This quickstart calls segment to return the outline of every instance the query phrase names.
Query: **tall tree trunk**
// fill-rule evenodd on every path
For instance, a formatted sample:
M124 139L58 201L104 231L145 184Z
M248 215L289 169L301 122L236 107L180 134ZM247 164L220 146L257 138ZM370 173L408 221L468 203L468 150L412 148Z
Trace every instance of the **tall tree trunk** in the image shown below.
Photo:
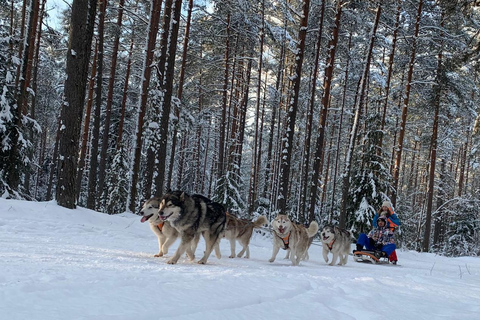
M257 74L258 72L257 90L257 94L255 116L255 124L254 147L254 151L252 155L252 162L250 178L249 195L248 203L249 207L249 215L254 209L255 202L258 196L257 192L258 186L257 186L259 166L259 162L257 162L257 156L259 152L258 146L260 142L259 139L260 113L261 91L262 76L263 58L264 33L265 25L265 0L262 0L261 7L262 23L260 31L260 42L259 46L260 48L258 65Z
M57 127L54 146L53 155L51 161L49 165L49 177L48 181L46 197L45 201L50 201L52 198L52 193L54 177L56 170L57 166L58 154L60 140L61 122L61 117L59 116L57 120Z
M222 178L224 174L225 166L225 136L226 132L227 112L227 96L229 73L230 47L230 13L228 13L226 21L227 25L227 31L225 49L225 66L223 86L222 97L222 109L220 121L219 132L219 141L217 178Z
M30 84L35 42L38 14L38 0L31 0L28 9L28 16L27 35L20 47L20 51L21 63L17 69L17 84L16 104L17 106L14 112L14 128L12 131L10 144L12 147L9 153L9 159L8 172L6 176L6 182L9 188L9 193L13 194L17 192L20 184L20 172L23 166L21 159L19 147L20 130L24 126L22 118L28 114L28 88ZM22 23L22 39L24 32L24 23ZM27 5L24 2L24 7Z
M366 90L366 86L368 82L368 78L371 60L373 55L373 49L375 41L376 33L380 19L382 6L381 8L381 1L377 7L375 21L373 27L363 73L361 80L359 102L355 112L353 124L350 135L350 142L347 151L347 158L345 162L345 167L342 179L343 184L342 187L342 196L340 213L339 226L341 228L345 228L347 217L347 205L349 194L351 175L351 167L353 160L355 145L355 141L357 138L358 129L364 105L365 96L367 95Z
M300 209L302 218L305 214L305 205L307 201L307 194L310 172L310 160L311 156L310 153L313 119L315 99L317 92L317 88L318 72L321 48L321 41L323 33L323 28L325 5L325 0L322 0L320 11L320 24L316 41L316 48L313 72L312 71L311 92L307 116L304 160L303 167L305 173L300 202ZM319 130L323 130L321 126Z
M343 1L339 0L337 2L335 21L331 39L328 44L328 53L323 84L324 91L322 98L322 111L320 116L319 131L316 143L316 148L313 165L313 172L310 191L309 218L309 222L315 220L315 213L317 194L319 187L319 182L321 162L325 137L325 132L331 89L331 85L333 78L334 64L337 45L339 36L340 22L341 18Z
M98 34L98 44L97 63L95 108L94 113L94 119L92 133L91 137L90 162L88 184L87 201L86 205L88 209L96 210L97 191L98 183L97 179L98 175L98 154L101 122L100 122L102 102L103 102L102 96L103 80L103 65L104 57L103 59L104 47L104 29L107 0L100 0L99 6L100 12L99 11Z
M146 110L146 105L148 94L151 75L152 65L160 15L162 0L154 0L151 7L150 24L146 47L146 54L142 74L142 82L138 112L137 126L132 174L128 207L130 211L134 212L136 207L137 191L137 186L140 166L143 135L143 127Z
M38 71L39 66L40 44L42 33L42 28L43 20L45 9L46 0L42 0L41 8L40 6L40 2L38 2L39 8L38 7L37 17L38 23L35 23L35 38L32 46L34 50L31 69L32 69L31 84L31 90L34 94L31 94L31 101L30 116L32 119L36 119L36 99ZM35 139L35 131L32 123L28 128L28 134L30 140L34 146L38 143L42 144L43 135L40 136L40 139ZM34 171L33 168L28 168L25 174L24 188L27 193L29 193L30 185L30 177L32 172ZM34 150L35 146L29 149L29 157L33 163ZM36 178L38 182L38 174L41 173L40 166L41 168L41 164L38 164L36 172ZM36 187L34 192L36 195ZM40 152L45 150L40 149Z
M383 143L385 124L386 115L387 111L390 90L391 80L393 72L393 67L396 47L398 30L399 30L399 26L402 0L398 0L397 10L396 15L396 20L393 34L392 45L391 51L389 57L389 65L386 83L385 91L385 95L382 115L381 126L382 135L380 137L378 150L381 150Z
M104 199L103 195L106 190L104 187L106 175L106 166L108 154L108 150L110 130L111 115L112 111L113 97L116 70L117 66L117 56L119 45L120 33L122 25L123 13L124 4L125 0L120 0L118 8L118 13L116 25L118 31L115 35L112 54L111 63L109 82L108 86L105 116L105 121L103 125L104 130L102 137L102 143L100 155L99 172L97 195L97 202L99 202L99 207L104 205ZM107 4L107 0L105 0L105 7Z
M409 100L410 96L412 80L413 76L413 70L416 56L418 33L419 35L420 21L422 12L423 0L419 0L414 35L412 39L412 48L408 72L407 75L407 80L404 99L402 111L402 117L398 141L396 149L396 158L393 175L394 181L394 192L391 199L393 206L395 206L398 193L399 177L404 138L405 134Z
M185 28L185 32L182 55L182 61L181 63L179 81L177 95L178 100L181 102L183 97L183 90L185 79L185 74L187 59L188 46L189 40L191 19L193 7L193 0L189 0L187 15L187 19ZM177 142L178 138L178 130L180 118L180 110L179 106L175 106L175 115L176 121L174 125L174 129L172 142L171 149L171 154L166 187L167 190L171 188L172 179L174 163L176 151Z
M91 111L93 103L93 97L97 64L98 44L97 42L95 46L94 56L92 64L91 74L89 82L89 86L87 102L84 122L82 138L79 157L78 164L76 180L76 198L78 202L80 196L81 190L81 184L83 177L83 173L85 165L85 161L87 150L88 136L90 125L91 115Z
M154 110L153 118L152 122L158 124L160 121L160 115L162 112L162 106L165 98L164 85L165 70L167 57L168 43L170 31L173 0L165 0L163 19L161 32L160 49L160 57L156 67L157 77L157 90L160 94L160 101L156 101L153 106ZM160 142L159 133L159 129L153 131L152 135L148 137L147 158L144 174L143 197L147 200L152 194L152 188L155 169L156 156L158 152Z
M75 208L75 202L76 196L75 183L81 124L82 120L85 96L88 74L88 68L90 57L96 10L97 0L83 1L85 0L73 0L72 6L71 23L71 29L67 59L67 75L64 92L65 98L61 111L61 121L59 147L58 182L56 192L57 203L61 206L68 208Z
M126 107L128 92L131 69L133 49L135 36L134 32L132 31L131 41L130 46L128 53L127 65L124 83L123 90L121 106L120 111L120 118L118 127L118 131L116 147L117 152L122 147L123 143L123 138L124 126L126 111Z
M346 99L346 95L349 76L349 71L350 59L347 59L345 70L345 78L343 88L341 109L340 112L339 128L338 131L336 147L335 164L333 177L332 179L333 181L330 211L327 219L328 223L331 223L333 216L334 207L335 203L336 187L338 170L338 167L340 159L340 150L342 130L343 126L343 122ZM348 51L351 51L351 46L352 32L349 32Z
M293 141L295 130L295 125L298 108L299 97L305 46L306 35L308 27L308 19L310 7L310 0L304 0L298 38L298 42L295 60L295 70L292 79L292 94L286 118L286 131L283 139L280 178L280 192L278 202L280 212L286 214L287 207L288 189L291 167L291 160L293 149Z
M163 190L165 177L166 157L167 144L168 140L168 132L170 116L171 104L173 93L173 87L175 64L175 59L177 48L177 41L178 37L180 16L182 7L182 0L175 0L172 10L172 15L173 15L169 31L168 44L168 55L166 63L164 79L164 92L160 126L160 141L159 149L157 150L157 165L156 190L155 195L160 197L163 193Z

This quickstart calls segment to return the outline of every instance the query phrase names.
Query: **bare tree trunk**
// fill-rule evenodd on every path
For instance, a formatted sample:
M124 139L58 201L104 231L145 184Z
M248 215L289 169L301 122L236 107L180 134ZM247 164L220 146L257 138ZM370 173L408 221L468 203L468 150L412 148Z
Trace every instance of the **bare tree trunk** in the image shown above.
M398 194L399 170L400 172L401 159L403 147L403 143L405 134L409 100L410 96L412 79L413 77L413 71L416 55L417 44L417 40L419 32L420 22L422 12L423 0L419 0L414 35L412 39L412 48L409 66L409 69L407 75L407 80L405 92L405 96L402 111L402 118L400 126L400 130L397 147L396 158L393 175L394 181L394 192L391 199L394 207L396 204L396 199Z
M119 30L115 35L112 54L110 73L107 96L105 116L105 121L103 125L102 145L100 154L99 175L97 194L97 202L99 203L99 207L103 206L105 200L103 195L107 188L104 188L106 173L106 166L108 154L108 150L111 116L113 100L113 95L117 62L117 55L119 46L120 32L122 26L123 10L125 0L120 0L118 8L118 13L116 26ZM105 0L105 7L107 4L107 0Z
M132 32L132 36L130 46L128 53L128 59L124 83L120 114L119 126L118 127L118 133L116 147L117 152L122 147L123 143L123 134L124 128L123 130L125 120L126 110L127 95L128 91L130 75L131 71L132 56L135 36L134 32Z
M355 112L354 120L350 136L350 143L347 152L347 156L342 181L343 182L342 189L342 196L340 213L339 226L341 228L345 228L347 217L347 201L348 203L351 175L351 167L353 160L355 145L355 141L357 137L359 124L363 109L366 92L366 86L368 82L368 78L371 60L373 55L373 49L377 30L380 19L382 6L381 8L381 1L377 7L375 21L372 30L370 41L363 74L361 80L359 102Z
M164 90L165 90L160 126L160 142L159 149L157 150L157 166L156 189L155 196L162 196L165 177L166 155L168 136L168 132L170 116L171 104L173 93L173 85L175 65L175 59L177 48L177 43L180 17L182 6L182 0L175 0L172 10L173 15L169 31L169 35L167 65L165 69L164 84Z
M183 46L182 58L177 95L178 100L182 102L183 94L183 90L185 78L185 74L187 59L188 46L190 30L190 26L193 7L193 0L189 0L189 4L188 8L186 25L185 30L185 34ZM172 181L172 179L176 148L178 137L178 124L180 117L180 108L176 105L175 110L176 123L175 121L174 127L173 138L171 148L171 153L166 190L170 189ZM201 72L200 77L201 79Z
M78 202L80 194L81 189L81 185L85 163L86 154L87 150L88 136L90 125L91 115L91 111L93 103L93 96L95 80L96 72L97 61L98 47L98 43L96 43L95 48L93 62L91 72L86 109L84 123L80 152L77 171L76 182L76 198Z
M42 0L42 4L37 14L37 18L38 22L35 26L35 38L33 43L34 51L32 62L32 75L31 86L33 94L31 94L31 101L30 116L32 119L36 119L36 109L37 83L39 62L40 48L40 44L42 33L42 28L43 20L45 9L46 0ZM43 135L41 135L40 139L35 139L34 129L31 124L28 128L28 132L30 140L34 146L38 143L42 144ZM29 168L25 174L24 188L27 193L29 193L30 185L30 176L34 170ZM42 163L38 164L35 176L36 180L34 194L34 199L37 192L38 176L41 172L40 168ZM34 150L35 147L31 147L29 151L29 156L31 160L33 160ZM39 150L42 152L42 149Z
M139 102L136 138L134 150L134 158L128 205L130 211L134 212L136 207L137 187L140 165L143 136L143 126L146 109L146 105L148 94L154 52L157 34L162 0L154 0L151 7L150 24L146 48L146 55L144 63L142 78L141 97Z
M319 131L316 143L316 149L314 157L313 169L314 169L312 177L310 192L309 217L309 221L315 220L315 213L317 194L319 187L319 182L321 162L325 137L325 132L331 89L331 84L333 79L334 63L339 35L340 23L341 18L343 1L339 0L337 2L335 21L331 39L328 44L328 54L325 71L323 86L324 90L322 98L322 111L320 116Z
M433 197L435 182L435 171L437 156L437 140L438 136L439 114L443 84L441 82L443 77L442 54L443 46L441 46L438 56L437 77L437 82L434 88L434 104L435 110L433 122L433 129L431 141L430 162L429 181L427 195L427 203L425 225L425 232L423 242L423 252L429 252L430 240ZM443 32L440 32L440 37L443 37ZM440 26L443 28L443 19Z
M28 15L27 35L20 47L20 52L21 64L17 69L17 76L16 87L18 91L16 95L16 100L17 107L14 112L14 128L11 134L11 140L10 144L12 147L9 151L8 167L6 177L6 182L9 188L9 193L13 194L17 192L19 187L21 166L23 166L20 156L19 143L20 131L23 126L22 118L28 114L27 102L28 102L28 88L30 84L34 50L34 47L38 15L38 0L31 0L28 9L29 17ZM22 41L24 32L24 24L22 21ZM24 9L26 5L24 2Z
M310 7L310 0L304 0L303 5L302 14L300 22L300 26L297 49L295 60L295 69L292 81L292 94L290 101L286 119L286 128L285 135L283 139L282 154L280 177L280 192L278 200L279 210L286 215L288 192L288 185L290 177L291 165L291 160L293 149L293 141L295 130L296 115L297 115L303 62L304 58L305 44L306 36L308 25L308 19Z
M260 163L257 160L257 156L259 152L258 146L260 142L259 139L260 131L259 127L260 115L260 110L261 92L263 57L264 34L265 24L265 0L262 0L261 8L262 22L260 33L260 47L258 67L257 95L255 119L254 151L252 155L252 162L250 178L249 195L248 203L249 209L249 214L253 212L255 203L258 196L257 192L258 186L257 187L259 167Z
M170 31L173 0L166 0L164 6L163 18L160 45L160 57L156 67L157 77L157 91L161 93L160 101L156 101L153 106L154 110L153 118L153 122L160 123L160 115L162 112L162 107L164 99L164 82L166 62L167 58L168 42ZM147 200L152 194L152 188L155 171L156 154L158 154L159 144L159 133L157 129L152 132L152 137L149 137L149 141L147 149L147 159L144 174L143 197Z
M398 0L395 26L393 34L392 45L391 51L389 57L389 66L386 83L385 94L382 116L381 125L382 134L380 137L378 150L381 150L383 142L386 114L388 106L388 101L389 97L391 80L393 72L393 68L398 32L400 19L401 7L402 0Z
M56 171L56 166L58 158L58 154L60 135L60 129L61 119L62 118L58 117L57 122L57 127L55 140L53 154L52 158L49 164L49 176L47 188L46 199L44 200L48 201L52 199L52 193L54 177Z
M103 56L104 48L104 29L106 10L107 0L100 0L99 9L98 36L97 72L96 77L96 91L94 117L93 127L91 137L90 162L88 184L87 200L86 207L95 211L96 207L98 180L97 182L98 174L98 156L99 158L98 149L99 149L101 110L103 99L102 100L103 77L103 64L104 60Z
M311 87L311 91L308 114L307 115L304 161L303 166L305 174L304 182L302 188L300 203L300 208L301 216L305 216L305 207L307 200L307 193L310 173L311 143L312 130L314 109L315 103L315 98L317 91L318 70L319 66L321 42L322 37L323 33L323 28L325 5L325 0L322 0L320 11L320 25L318 31L316 42L316 49L313 72L312 73ZM322 130L322 127L319 129Z
M341 137L343 125L343 122L346 98L347 87L349 76L349 71L350 59L347 59L345 70L345 77L342 96L342 103L340 113L339 127L338 131L336 147L335 164L333 178L332 177L333 183L332 189L331 204L331 208L327 219L328 223L331 223L333 216L334 207L335 203L336 187L338 171L338 167L340 159L340 153ZM351 48L351 44L352 32L349 32L348 50L349 52Z
M225 168L225 134L227 118L227 97L228 81L229 71L230 49L230 13L228 13L226 21L227 26L227 30L225 49L225 66L224 79L222 99L222 110L219 129L219 142L218 159L217 178L223 177Z
M75 208L76 193L75 186L75 182L77 167L77 161L80 135L88 73L88 68L90 57L96 10L97 0L83 1L85 0L74 0L72 4L71 29L67 59L67 78L65 84L65 100L62 106L61 113L61 119L59 149L58 182L56 191L57 203L61 206L68 208Z

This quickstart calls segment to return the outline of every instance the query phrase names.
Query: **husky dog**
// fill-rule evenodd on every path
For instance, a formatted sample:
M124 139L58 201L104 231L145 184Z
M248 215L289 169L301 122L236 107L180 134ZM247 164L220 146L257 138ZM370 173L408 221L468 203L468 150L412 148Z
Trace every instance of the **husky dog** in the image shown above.
M347 262L348 255L350 251L350 247L352 235L349 231L340 228L336 226L325 226L321 232L321 239L323 246L323 257L327 264L329 260L328 258L328 254L330 251L333 255L331 263L329 265L333 266L336 262L337 258L340 257L339 265L345 265Z
M260 216L257 220L253 222L249 220L245 219L240 219L232 215L227 213L226 220L226 227L224 233L224 237L230 241L231 254L229 258L235 258L235 251L236 241L237 239L242 246L242 250L238 253L237 257L241 257L245 254L245 258L250 258L249 246L250 240L253 233L253 228L258 228L267 223L267 220L265 216Z
M153 197L145 202L142 208L139 213L142 215L141 223L148 221L151 229L158 238L159 250L158 254L155 254L154 257L161 257L168 253L168 248L174 243L178 236L177 230L170 225L170 223L160 219L158 212L159 207L161 199L157 197Z
M309 246L309 242L310 238L314 237L318 230L318 225L314 220L307 229L304 226L295 224L289 219L287 215L279 215L272 221L273 233L274 237L273 244L273 252L269 262L274 262L280 248L285 250L290 249L290 259L293 265L298 265L301 259L305 257Z
M314 237L310 237L312 238L309 238L307 250L306 249L305 254L304 257L300 260L308 261L309 259L309 257L308 250L313 242ZM290 259L290 249L287 249L286 251L286 255L284 259Z
M202 234L205 240L206 248L204 255L197 263L205 264L215 246L218 246L221 234L224 230L226 221L226 213L224 208L221 204L213 202L208 202L209 199L199 195L190 195L182 191L169 191L161 199L158 211L160 220L167 221L177 230L181 239L181 242L173 257L166 262L170 264L175 264L183 253L186 251L190 260L194 260L194 254L191 245L196 235Z

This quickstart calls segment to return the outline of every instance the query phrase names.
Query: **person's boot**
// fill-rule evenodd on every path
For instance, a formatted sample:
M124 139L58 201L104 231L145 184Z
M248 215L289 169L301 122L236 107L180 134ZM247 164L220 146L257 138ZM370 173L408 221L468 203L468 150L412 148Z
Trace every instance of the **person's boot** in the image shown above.
M362 251L363 249L363 245L357 243L356 246L356 250L354 251Z

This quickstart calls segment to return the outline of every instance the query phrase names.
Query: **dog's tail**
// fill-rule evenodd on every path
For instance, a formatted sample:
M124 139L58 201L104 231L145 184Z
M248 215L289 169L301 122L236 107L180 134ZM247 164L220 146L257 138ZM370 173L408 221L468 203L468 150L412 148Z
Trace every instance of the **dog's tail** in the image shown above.
M262 216L258 217L256 221L253 222L253 227L256 228L260 228L262 225L267 224L268 221L266 217L265 216Z
M310 226L306 229L308 237L310 238L315 236L317 233L319 229L318 223L316 221L312 221L310 224Z

